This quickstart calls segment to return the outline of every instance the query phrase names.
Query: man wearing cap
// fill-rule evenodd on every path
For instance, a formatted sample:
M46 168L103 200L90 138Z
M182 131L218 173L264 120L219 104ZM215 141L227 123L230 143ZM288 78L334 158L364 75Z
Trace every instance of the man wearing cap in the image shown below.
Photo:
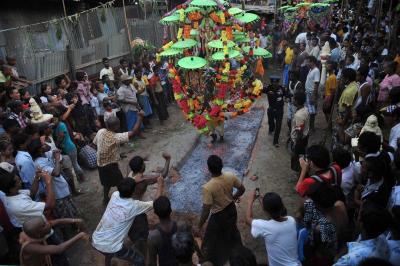
M281 129L282 121L284 110L284 102L285 90L279 83L280 78L277 76L270 76L271 84L264 89L264 93L266 93L268 97L268 101L269 105L267 113L268 117L269 129L269 134L272 134L274 131L274 138L273 143L275 147L279 147L279 137Z
M117 97L118 101L121 105L121 106L126 118L126 128L131 129L135 124L137 120L137 114L140 109L137 99L136 95L137 91L132 84L132 77L124 74L121 77L121 85L117 91Z
M20 177L16 175L17 171L11 164L4 162L0 163L0 189L5 195L5 199L1 198L7 210L10 220L15 227L20 228L22 227L23 223L29 220L33 217L39 217L44 216L44 212L52 210L55 205L55 200L52 188L52 177L45 172L37 171L32 185L30 190L26 190L22 189L22 183ZM35 202L33 199L37 193L40 180L43 180L46 185L46 202Z

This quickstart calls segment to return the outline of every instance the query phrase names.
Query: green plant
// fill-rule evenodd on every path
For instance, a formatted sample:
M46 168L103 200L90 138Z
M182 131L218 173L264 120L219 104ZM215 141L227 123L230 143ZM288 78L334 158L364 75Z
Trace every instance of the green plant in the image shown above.
M145 44L137 44L132 47L132 54L135 59L139 59L144 56L151 51L156 49L156 47L150 44L147 41L143 43Z

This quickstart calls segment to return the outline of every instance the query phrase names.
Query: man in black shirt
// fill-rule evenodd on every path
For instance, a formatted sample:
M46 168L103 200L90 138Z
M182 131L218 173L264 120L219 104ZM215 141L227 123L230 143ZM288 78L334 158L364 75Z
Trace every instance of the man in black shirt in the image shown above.
M284 101L285 91L284 87L279 84L280 77L272 76L270 78L271 84L264 88L264 93L267 94L269 106L267 111L269 127L269 134L272 134L274 131L274 138L273 143L275 147L279 147L279 137L281 129L282 121L284 110Z

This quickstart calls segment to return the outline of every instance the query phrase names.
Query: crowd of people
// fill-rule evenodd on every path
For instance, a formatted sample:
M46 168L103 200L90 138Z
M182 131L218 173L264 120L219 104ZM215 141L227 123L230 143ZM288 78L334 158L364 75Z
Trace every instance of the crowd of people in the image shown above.
M223 160L212 154L205 163L211 177L203 187L203 208L197 225L192 225L172 219L171 202L165 194L164 182L169 176L171 154L161 153L166 163L159 173L146 173L146 157L135 156L129 160L130 174L124 177L118 163L124 155L119 152L119 146L144 137L157 116L161 124L169 118L168 107L174 100L168 74L168 62L157 63L154 57L133 63L121 58L119 67L111 67L107 57L102 60L104 67L93 81L85 72L77 72L73 81L66 75L55 78L55 86L43 83L39 95L30 95L28 88L33 83L18 74L15 58L8 57L1 62L0 83L1 88L0 103L0 262L27 265L69 265L65 251L79 240L90 238L92 248L104 257L104 265L110 265L113 258L121 259L136 265L193 265L193 256L203 265L258 265L252 251L244 246L237 224L238 216L235 204L246 191L239 178L228 172L222 172ZM259 32L259 45L274 51L274 61L264 60L264 68L283 67L282 78L274 76L264 88L268 98L269 133L273 135L273 145L279 147L282 123L287 105L287 143L291 151L290 168L299 175L295 189L300 199L299 211L289 217L280 195L272 191L260 196L260 189L248 192L245 219L254 238L264 238L269 266L286 265L400 265L400 98L400 52L388 48L390 18L378 19L372 15L344 17L332 16L329 28L311 27L301 23L295 34L281 32L279 27ZM104 213L91 236L85 232L81 214L73 198L82 194L75 182L86 182L85 172L81 166L97 169L103 191ZM310 138L318 133L315 121L317 116L323 116L323 144L311 144ZM253 214L253 203L259 200L269 220L256 219ZM158 184L154 201L143 201L148 186ZM152 209L160 222L150 231L147 214ZM112 187L118 188L109 195ZM329 45L329 55L324 54Z

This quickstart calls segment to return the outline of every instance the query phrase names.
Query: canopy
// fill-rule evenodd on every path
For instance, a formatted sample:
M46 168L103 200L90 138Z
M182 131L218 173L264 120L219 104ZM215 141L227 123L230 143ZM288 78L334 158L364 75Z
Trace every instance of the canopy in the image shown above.
M197 41L196 41L192 39L186 39L179 41L175 43L171 46L171 48L176 49L187 49L191 48L197 44Z
M178 66L185 69L198 69L204 67L207 63L207 61L203 58L195 56L188 56L190 57L185 57L179 60L178 62Z
M212 60L219 61L226 59L225 55L223 51L221 51L214 53L212 56ZM237 57L241 55L239 51L235 50L230 50L227 55L229 59Z

